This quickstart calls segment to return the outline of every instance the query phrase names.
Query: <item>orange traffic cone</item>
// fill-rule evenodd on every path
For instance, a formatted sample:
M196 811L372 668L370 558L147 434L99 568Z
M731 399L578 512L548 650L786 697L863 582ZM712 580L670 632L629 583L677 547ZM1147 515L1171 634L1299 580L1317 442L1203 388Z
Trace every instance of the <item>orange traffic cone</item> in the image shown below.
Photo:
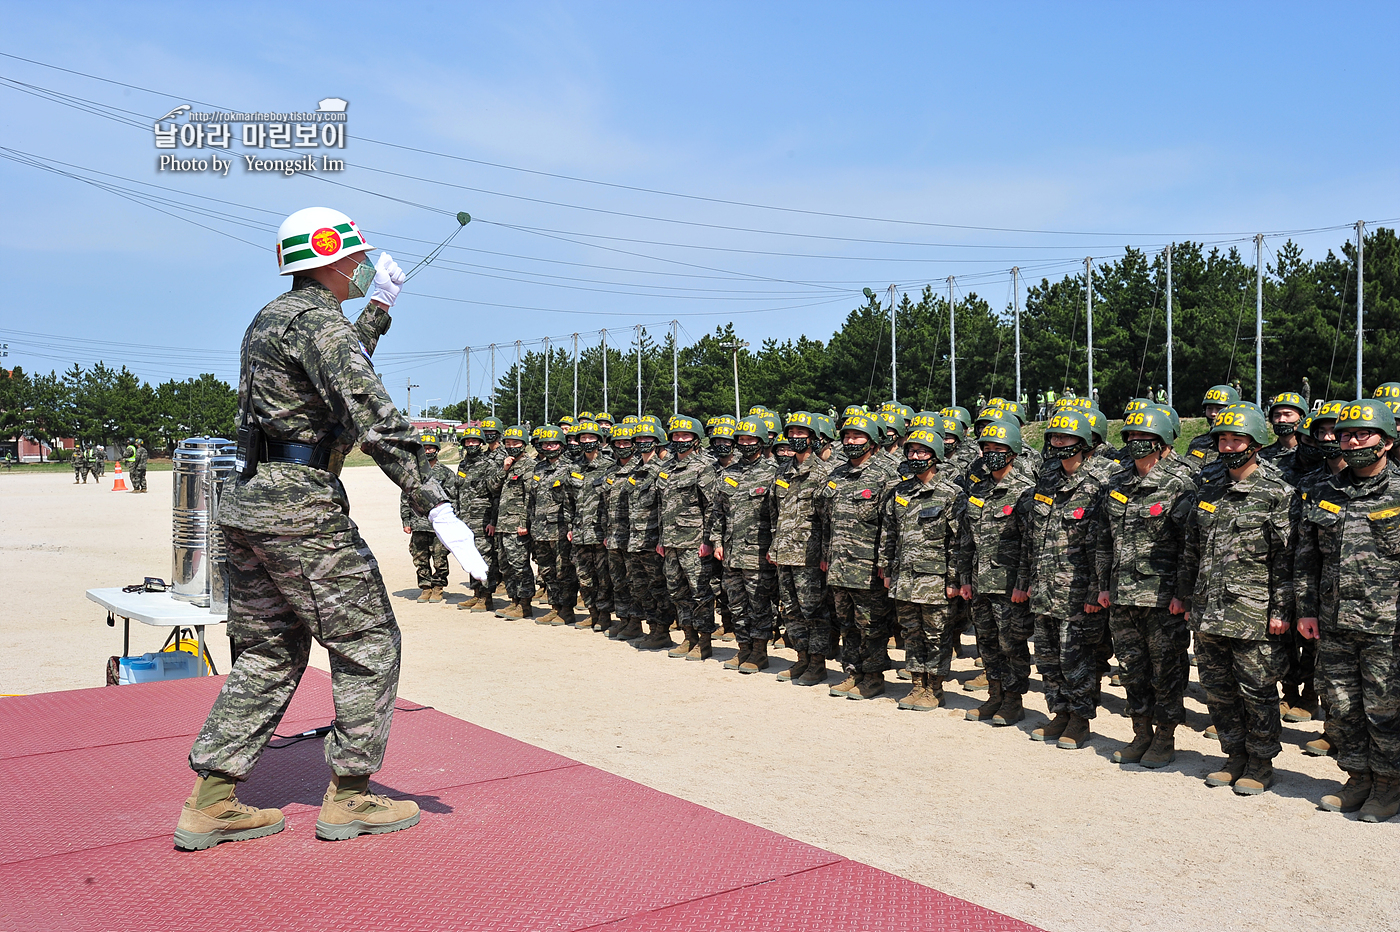
M114 483L111 491L130 491L124 479L120 462L119 460L115 465L114 474Z

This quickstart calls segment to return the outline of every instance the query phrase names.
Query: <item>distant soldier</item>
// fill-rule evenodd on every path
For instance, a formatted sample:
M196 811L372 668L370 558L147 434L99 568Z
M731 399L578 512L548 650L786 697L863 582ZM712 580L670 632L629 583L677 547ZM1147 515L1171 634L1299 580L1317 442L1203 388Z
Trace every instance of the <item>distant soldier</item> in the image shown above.
M80 443L74 447L71 458L74 471L75 480L75 484L81 482L86 485L86 452Z
M658 477L665 465L658 455L657 445L666 436L654 422L639 420L632 428L635 465L627 481L631 488L629 495L629 533L627 543L627 574L633 600L649 628L648 635L635 643L637 648L643 650L670 650L675 646L668 632L675 619L675 611L668 594L662 554L658 553L661 519Z
M769 557L774 527L775 501L771 493L777 467L762 455L769 442L765 425L747 418L734 429L735 461L720 473L712 508L715 555L724 565L723 583L734 618L738 652L724 666L748 675L768 668L767 644L774 634L773 607L777 570Z
M715 626L711 581L700 561L711 552L712 518L711 507L715 499L716 474L697 447L704 430L695 418L678 415L672 418L668 430L672 458L657 474L659 492L660 530L658 545L664 557L663 564L669 597L678 615L684 637L683 642L668 653L670 657L698 661L712 657L712 636Z
M510 607L496 611L495 616L509 620L533 619L533 609L530 601L537 585L531 563L529 495L536 463L526 445L526 430L520 425L512 425L502 432L502 450L505 455L501 464L500 491L496 505L495 522L492 537L497 566L503 580L506 592L512 603Z
M1288 477L1295 473L1294 458L1299 439L1297 432L1301 423L1310 413L1306 403L1299 393L1288 392L1278 395L1270 402L1267 413L1269 422L1276 439L1259 451L1259 459L1272 461L1275 466Z
M1203 414L1207 422L1207 430L1191 440L1187 448L1187 456L1197 470L1214 461L1218 455L1215 446L1215 441L1209 431L1217 415L1225 408L1240 401L1239 393L1232 385L1220 384L1211 387L1206 393L1203 400Z
M497 505L503 481L503 471L487 445L482 428L468 426L461 436L461 459L452 486L446 489L454 498L454 509L460 519L470 527L478 540L491 541L497 529ZM483 554L488 570L487 581L468 579L473 595L457 604L458 610L495 611L493 593L501 579L496 547L485 547Z
M609 639L629 641L643 636L643 614L633 597L626 561L630 527L631 478L635 465L631 425L611 426L609 442L616 468L606 479L603 501L604 521L604 544L607 553L609 578L613 592L613 602L616 619L606 632Z
M573 624L577 593L577 580L572 561L571 544L568 537L573 520L571 491L565 487L573 465L567 457L564 434L560 427L544 424L538 431L539 458L529 482L530 519L529 532L535 558L551 609L549 613L535 620L536 624L561 626Z
M443 602L443 590L449 582L448 549L438 538L427 516L418 514L412 507L408 491L401 491L400 512L404 532L410 535L409 551L416 572L420 593L417 602ZM438 463L439 443L435 436L425 433L421 439L431 478L437 480L451 500L457 484L456 478L449 468Z
M775 504L775 530L768 557L777 567L778 599L788 641L799 657L793 667L779 675L778 679L809 687L827 681L827 661L834 653L822 551L822 531L817 502L831 467L820 456L817 416L801 410L788 415L781 444L787 455L774 456L775 473L772 492Z
M94 448L95 477L99 479L103 478L105 472L106 452L105 447L98 443Z
M569 486L573 497L572 526L569 534L579 586L589 617L575 621L575 627L603 633L612 625L613 592L605 543L606 512L605 501L608 480L617 470L617 462L601 453L602 433L596 422L581 420L576 429L580 461L569 475Z
M132 482L132 492L147 493L146 478L148 456L143 439L137 438L129 449L129 457Z

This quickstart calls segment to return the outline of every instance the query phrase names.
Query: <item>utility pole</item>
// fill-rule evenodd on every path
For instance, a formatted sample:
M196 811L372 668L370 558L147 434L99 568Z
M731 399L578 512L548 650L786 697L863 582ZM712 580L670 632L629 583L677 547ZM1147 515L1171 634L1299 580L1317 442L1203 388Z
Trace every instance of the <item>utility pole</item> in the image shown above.
M640 419L642 412L642 325L636 325L636 358L637 380L636 388L637 390L637 414Z
M410 378L406 378L407 400L406 405L408 413L408 419L412 422L412 414L411 393L413 389L421 387L412 383Z
M517 340L515 343L517 360L516 361L517 385L517 411L516 424L523 423L522 412L522 395L521 372L522 367L521 356L521 341Z
M1012 275L1013 300L1015 333L1014 347L1015 361L1015 400L1019 403L1022 395L1021 348L1021 334L1019 300L1018 279L1019 267L1013 267L1011 271Z
M1169 406L1174 406L1173 345L1173 289L1172 266L1172 244L1168 244L1166 251L1166 377L1167 401Z
M1262 302L1263 266L1262 262L1263 234L1256 234L1255 238L1256 252L1256 404L1263 409L1264 403L1262 384L1262 367L1263 363L1262 344L1262 333L1263 323Z
M577 421L579 408L578 405L578 372L579 358L578 341L579 333L572 334L574 347L573 374L573 416Z
M548 408L550 391L549 380L550 382L550 339L546 336L543 340L544 352L544 394L543 423L550 424Z
M948 301L950 318L949 322L950 338L950 372L951 406L957 406L956 344L955 317L955 312L953 300L954 276L948 276L946 280L948 288Z
M739 388L737 365L737 355L741 348L747 347L750 343L736 339L735 340L722 342L719 346L731 349L733 353L733 370L736 422L743 419L740 411Z
M1093 372L1094 363L1093 356L1093 324L1092 301L1092 258L1087 256L1085 260L1086 278L1087 337L1087 384L1086 397L1092 400L1094 391Z
M1359 401L1363 396L1362 380L1363 360L1363 342L1364 272L1363 257L1365 222L1359 220L1356 224L1357 238L1357 289L1356 338L1356 397Z
M608 412L608 356L606 343L607 333L607 329L602 329L601 334L602 366L603 411Z
M470 423L471 419L472 386L471 371L471 351L469 346L465 349L466 355L467 394L466 422Z
M491 412L492 417L496 417L496 394L497 390L496 375L496 344L492 343L489 347L491 354L491 375L492 379L490 396Z
M673 414L679 414L678 395L678 338L677 334L678 322L676 319L671 322L672 328L673 360Z
M897 377L897 353L896 330L896 299L897 293L895 284L891 284L888 289L887 294L891 318L891 377L892 381L891 400L898 404Z

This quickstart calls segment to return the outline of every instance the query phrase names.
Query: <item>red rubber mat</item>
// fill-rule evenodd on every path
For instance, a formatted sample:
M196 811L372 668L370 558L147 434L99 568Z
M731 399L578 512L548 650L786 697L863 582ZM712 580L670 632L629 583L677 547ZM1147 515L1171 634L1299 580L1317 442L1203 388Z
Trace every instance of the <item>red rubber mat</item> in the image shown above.
M319 738L267 752L239 795L248 802L283 807L290 827L279 835L192 853L174 851L170 834L192 779L184 758L214 694L210 681L199 679L0 700L0 720L12 736L43 732L47 741L28 740L26 755L0 759L0 785L37 815L0 836L0 930L182 930L210 927L292 930L336 928L530 930L634 929L1021 930L1031 927L924 887L401 699L384 765L374 782L388 794L416 799L425 814L420 825L406 832L334 843L316 841L313 825L328 775ZM324 723L330 718L328 676L312 669L306 677L280 734ZM187 732L169 735L182 722Z

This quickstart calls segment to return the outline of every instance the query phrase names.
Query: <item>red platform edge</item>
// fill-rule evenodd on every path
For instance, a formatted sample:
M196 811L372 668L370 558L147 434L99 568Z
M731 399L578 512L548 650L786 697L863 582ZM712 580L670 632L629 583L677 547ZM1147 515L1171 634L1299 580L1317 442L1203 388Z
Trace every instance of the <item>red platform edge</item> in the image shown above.
M412 831L335 843L314 840L314 821L328 774L318 738L266 753L239 797L252 804L282 807L290 827L279 835L193 853L176 852L170 842L178 807L193 781L184 758L223 677L0 699L0 785L39 814L0 833L0 930L184 930L214 926L287 930L340 928L530 930L769 930L983 932L1034 932L1034 926L400 698L384 768L374 779L378 789L417 800L425 815ZM309 669L278 732L289 735L329 721L333 714L328 674Z

